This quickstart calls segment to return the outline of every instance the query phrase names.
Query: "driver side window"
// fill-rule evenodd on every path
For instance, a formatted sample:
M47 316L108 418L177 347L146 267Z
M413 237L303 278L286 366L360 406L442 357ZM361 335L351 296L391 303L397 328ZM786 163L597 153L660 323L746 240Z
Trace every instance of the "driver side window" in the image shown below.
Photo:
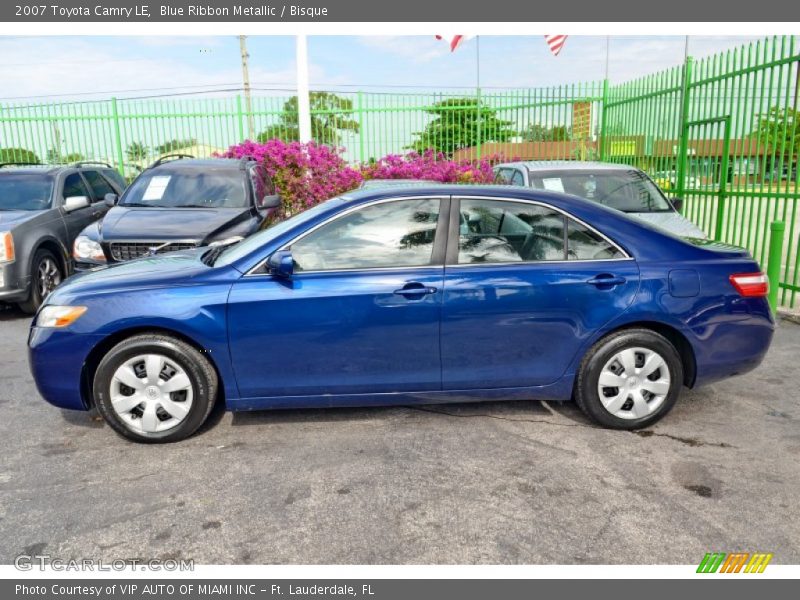
M431 264L440 204L439 199L416 199L392 201L365 207L336 218L291 245L295 271L316 271L425 266Z
M91 200L92 196L79 173L72 173L65 178L63 185L63 190L62 195L65 200L70 197L77 196L86 196Z

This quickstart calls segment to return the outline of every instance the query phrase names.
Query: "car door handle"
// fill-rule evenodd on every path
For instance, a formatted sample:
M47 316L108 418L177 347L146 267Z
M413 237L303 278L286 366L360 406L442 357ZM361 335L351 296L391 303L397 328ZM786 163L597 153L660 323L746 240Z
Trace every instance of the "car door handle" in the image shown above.
M586 283L599 287L604 286L611 286L620 285L626 283L626 278L619 276L615 276L611 274L600 274L586 281Z
M398 289L393 292L396 295L400 295L410 299L411 298L421 298L427 295L433 294L437 292L437 288L435 287L426 286L420 283L414 282L406 284L403 288Z

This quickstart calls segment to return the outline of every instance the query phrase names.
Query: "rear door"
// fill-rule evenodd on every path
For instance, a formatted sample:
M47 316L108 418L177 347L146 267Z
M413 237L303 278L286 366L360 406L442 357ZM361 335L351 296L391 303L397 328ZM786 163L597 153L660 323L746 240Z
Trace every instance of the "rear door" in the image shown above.
M583 342L598 328L620 314L632 301L639 284L639 271L636 263L612 242L588 226L544 204L524 201L474 198L453 200L445 277L442 323L442 359L443 389L448 390L540 386L553 382L563 375Z

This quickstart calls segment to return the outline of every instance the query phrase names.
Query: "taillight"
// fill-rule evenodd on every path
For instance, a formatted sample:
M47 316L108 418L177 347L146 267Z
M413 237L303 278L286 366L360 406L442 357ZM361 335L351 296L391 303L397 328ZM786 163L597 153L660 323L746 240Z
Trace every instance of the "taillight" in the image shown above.
M768 295L769 286L767 276L763 273L754 273L734 274L729 277L730 281L741 296L748 297L764 297Z

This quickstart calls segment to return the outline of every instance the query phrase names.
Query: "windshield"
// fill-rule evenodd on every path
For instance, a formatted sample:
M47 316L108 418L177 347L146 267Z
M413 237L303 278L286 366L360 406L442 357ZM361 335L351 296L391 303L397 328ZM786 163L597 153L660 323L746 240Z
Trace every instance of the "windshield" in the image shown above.
M198 207L203 208L247 208L247 199L243 179L238 171L231 170L195 171L183 171L177 170L161 171L155 170L142 175L127 189L120 202L121 206L134 206L172 208Z
M321 213L331 208L332 205L344 202L344 198L336 197L289 218L249 237L224 251L214 262L215 266L222 266L232 263L286 232L311 220Z
M630 169L631 170L583 172L585 171L575 171L531 172L531 186L535 188L566 193L585 198L624 212L635 213L672 211L671 207L658 188L641 171Z
M0 177L0 210L24 210L29 211L50 209L52 200L53 178L46 175L30 173L3 173Z

